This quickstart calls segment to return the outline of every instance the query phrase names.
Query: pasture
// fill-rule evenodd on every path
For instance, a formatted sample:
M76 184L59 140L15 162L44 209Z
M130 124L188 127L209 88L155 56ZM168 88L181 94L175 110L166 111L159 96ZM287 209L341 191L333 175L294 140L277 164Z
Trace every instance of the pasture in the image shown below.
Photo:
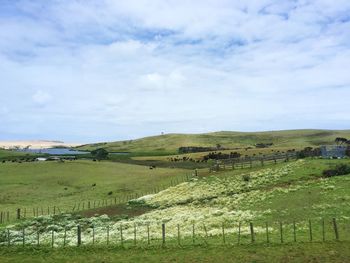
M112 204L105 208L92 208L70 214L23 219L11 224L3 224L0 233L0 243L3 247L0 256L2 262L18 261L41 262L49 256L58 262L81 261L87 256L91 262L102 259L106 262L133 262L145 257L150 262L180 262L184 259L205 262L220 261L225 262L235 256L238 262L255 261L274 261L285 260L284 253L288 252L292 257L286 260L292 262L307 258L321 262L331 259L335 262L345 262L349 260L350 234L350 174L326 178L322 172L341 164L350 165L350 159L334 160L307 158L250 168L220 171L209 173L208 169L200 169L198 177L189 176L193 173L188 169L158 167L152 170L147 166L107 161L95 162L91 160L82 160L59 162L0 163L0 190L1 210L14 209L18 207L57 206L69 212L77 202L128 196L124 204ZM81 226L81 238L77 233L77 225ZM338 221L335 233L333 217ZM82 244L77 247L79 238ZM105 213L111 216L100 216Z
M94 162L90 160L75 160L77 161L55 162L33 162L11 163L13 162L0 163L0 211L13 210L19 207L44 207L56 205L62 210L71 210L76 203L91 200L96 200L116 198L123 198L152 191L170 186L176 179L183 180L183 177L191 173L189 170L160 168L151 169L147 166L136 165L105 161L98 162Z
M235 262L239 263L252 262L284 262L288 263L295 262L327 262L341 263L350 261L350 246L349 242L331 242L327 243L309 243L274 245L260 245L238 246L234 247L230 246L193 246L185 248L184 247L151 249L143 248L136 248L124 249L112 247L85 247L63 248L53 249L49 248L21 247L2 248L0 251L0 262L5 263L20 262L27 263L64 262L104 262L108 263L119 262L131 263L136 262L198 262Z

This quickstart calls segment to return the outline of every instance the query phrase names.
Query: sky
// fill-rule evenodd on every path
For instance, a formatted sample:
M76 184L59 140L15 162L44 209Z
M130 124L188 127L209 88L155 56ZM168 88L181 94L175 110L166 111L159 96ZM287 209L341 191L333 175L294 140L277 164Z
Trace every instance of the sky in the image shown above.
M225 130L250 131L314 128L331 129L350 129L350 0L293 1L267 0L228 1L224 0L204 0L200 1L174 0L0 0L0 140L51 139L69 142L91 142L130 139L164 133L196 133Z

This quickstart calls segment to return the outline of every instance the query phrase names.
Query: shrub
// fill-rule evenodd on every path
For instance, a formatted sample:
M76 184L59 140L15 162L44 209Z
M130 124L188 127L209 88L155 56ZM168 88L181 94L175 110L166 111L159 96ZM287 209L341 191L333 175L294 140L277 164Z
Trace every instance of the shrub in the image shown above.
M326 177L340 176L343 175L350 174L350 166L345 164L339 164L341 165L337 165L334 169L328 169L323 171L323 176Z
M91 155L95 158L94 159L100 160L105 159L107 159L109 153L108 152L108 151L103 148L101 148L91 151Z
M302 159L307 157L311 157L320 156L321 154L321 149L319 148L306 147L302 150L297 152L297 157L298 159Z
M252 179L251 178L249 174L244 174L242 177L243 181L248 182Z
M347 147L345 154L350 157L350 145L348 146Z

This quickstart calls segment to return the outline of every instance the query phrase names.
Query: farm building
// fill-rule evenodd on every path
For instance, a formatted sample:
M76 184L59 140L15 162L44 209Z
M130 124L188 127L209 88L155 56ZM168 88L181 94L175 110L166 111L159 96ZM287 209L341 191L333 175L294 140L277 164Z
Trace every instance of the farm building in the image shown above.
M48 159L43 157L39 157L34 160L39 161L45 161Z
M321 147L321 154L323 158L344 158L346 155L346 151L347 147L342 145L324 145L322 146Z

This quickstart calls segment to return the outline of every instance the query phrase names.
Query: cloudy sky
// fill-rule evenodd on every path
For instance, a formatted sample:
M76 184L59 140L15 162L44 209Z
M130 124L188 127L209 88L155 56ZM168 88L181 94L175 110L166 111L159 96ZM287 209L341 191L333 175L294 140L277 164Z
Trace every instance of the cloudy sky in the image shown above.
M126 139L171 132L202 132L222 130L248 131L306 128L347 129L350 125L350 0L293 1L267 0L236 1L232 0L204 0L200 1L176 0L22 0L0 0L0 139L56 139L71 142L84 142Z

